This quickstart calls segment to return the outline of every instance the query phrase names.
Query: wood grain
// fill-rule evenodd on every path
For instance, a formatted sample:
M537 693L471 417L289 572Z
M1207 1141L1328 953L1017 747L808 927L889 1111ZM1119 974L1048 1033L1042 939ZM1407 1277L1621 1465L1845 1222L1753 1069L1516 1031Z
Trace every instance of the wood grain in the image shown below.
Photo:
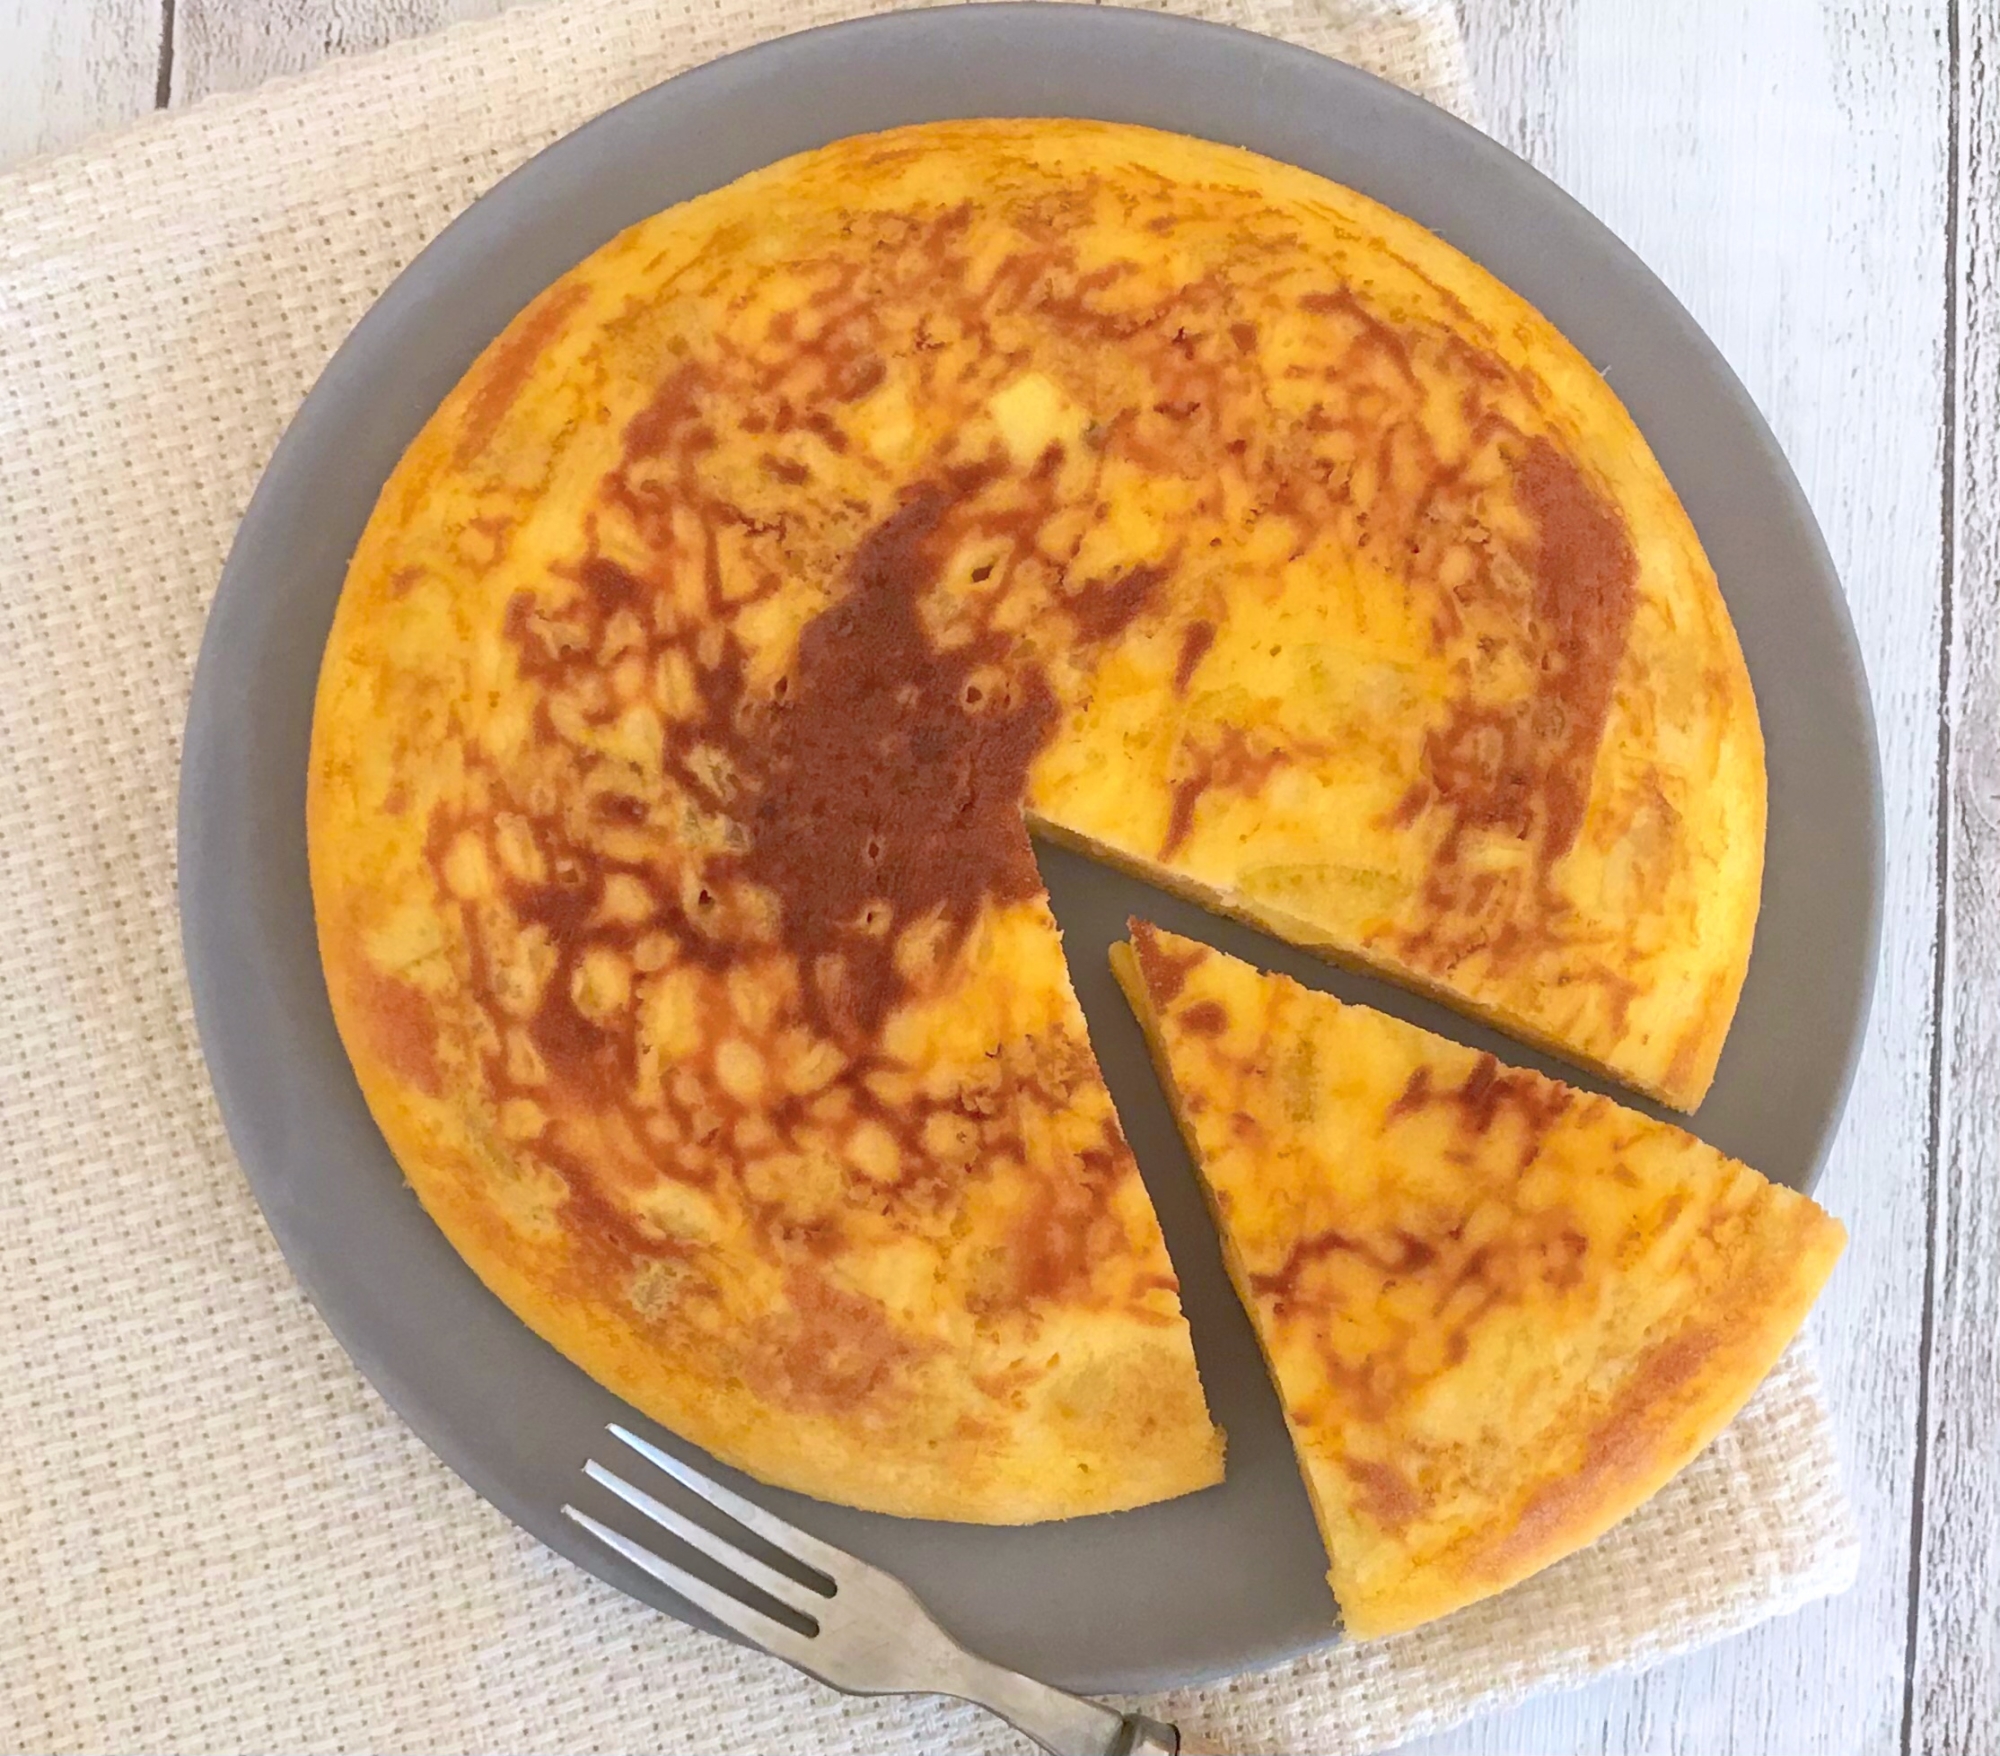
M1946 802L1940 835L1945 911L1938 1105L1941 1150L1932 1277L1932 1327L1918 1539L1919 1616L1910 1695L1910 1751L1948 1753L2000 1750L2000 591L2000 175L2000 19L1989 5L1959 9L1958 172L1955 243L1956 357L1948 577L1951 589Z
M1597 212L1664 277L1721 346L1774 426L1818 513L1849 594L1875 693L1889 809L1884 956L1870 1038L1821 1197L1850 1223L1854 1242L1815 1321L1865 1544L1861 1583L1847 1596L1639 1678L1537 1703L1410 1749L1426 1756L1594 1751L1790 1756L1900 1747L1909 1633L1909 1551L1921 1361L1937 907L1936 816L1939 683L1949 65L1942 5L1813 4L1813 0L1707 0L1685 6L1614 6L1591 0L1519 0L1465 7L1476 70L1494 130ZM2000 1749L1994 1737L1939 1749Z
M465 19L492 16L513 0L176 0L170 97L177 105L220 91L246 89L274 76L307 71L328 59L373 49Z
M0 0L0 164L73 145L84 137L147 112L155 106L161 53L163 0Z

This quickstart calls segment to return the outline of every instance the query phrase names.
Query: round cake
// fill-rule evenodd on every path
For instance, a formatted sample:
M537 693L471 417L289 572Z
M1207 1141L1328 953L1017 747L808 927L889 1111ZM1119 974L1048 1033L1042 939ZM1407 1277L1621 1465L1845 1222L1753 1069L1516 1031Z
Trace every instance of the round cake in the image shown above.
M1746 969L1763 861L1763 754L1748 679L1713 576L1668 483L1604 381L1532 309L1438 239L1347 189L1241 151L1141 129L1079 122L970 121L843 140L638 224L553 285L496 340L423 430L386 486L352 563L321 672L308 795L312 884L330 996L364 1092L416 1194L475 1270L529 1325L623 1397L732 1465L806 1493L915 1516L1015 1522L1126 1507L1213 1483L1222 1465L1157 1222L1092 1057L1029 843L1031 826L1330 955L1381 971L1683 1108L1707 1089Z

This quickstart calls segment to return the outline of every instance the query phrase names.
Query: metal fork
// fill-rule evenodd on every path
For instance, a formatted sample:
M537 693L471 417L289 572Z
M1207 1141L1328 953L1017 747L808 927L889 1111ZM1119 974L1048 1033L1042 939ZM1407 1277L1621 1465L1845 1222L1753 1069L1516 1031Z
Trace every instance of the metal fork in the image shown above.
M571 1505L561 1507L565 1516L738 1635L834 1688L855 1695L943 1694L985 1706L1056 1756L1172 1756L1181 1749L1177 1728L1078 1697L970 1654L945 1633L904 1583L773 1515L615 1423L607 1429L617 1440L826 1582L808 1585L747 1552L732 1538L709 1531L592 1459L583 1473L657 1525L806 1621L812 1632L802 1631L697 1577Z

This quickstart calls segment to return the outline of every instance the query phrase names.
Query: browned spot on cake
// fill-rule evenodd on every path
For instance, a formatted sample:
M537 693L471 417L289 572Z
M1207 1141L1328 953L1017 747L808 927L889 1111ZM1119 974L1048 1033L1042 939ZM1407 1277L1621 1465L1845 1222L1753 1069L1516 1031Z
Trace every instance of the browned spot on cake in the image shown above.
M1106 580L1092 580L1065 602L1082 640L1091 643L1105 643L1117 637L1157 599L1159 588L1169 574L1166 568L1155 565L1137 566Z
M1535 582L1530 625L1543 635L1536 659L1536 692L1525 701L1498 707L1460 697L1449 721L1426 740L1424 763L1428 795L1453 816L1440 861L1455 858L1465 830L1505 830L1532 844L1544 873L1574 845L1590 793L1590 779L1632 617L1639 568L1622 520L1599 498L1573 462L1545 438L1533 438L1514 463L1514 490L1536 522L1536 546L1526 557Z
M1404 1088L1385 1114L1384 1121L1385 1127L1405 1116L1421 1111L1429 1102L1431 1090L1431 1070L1428 1064L1418 1066L1406 1082Z
M1523 1163L1536 1154L1542 1135L1572 1106L1576 1094L1567 1086L1525 1070L1503 1068L1493 1055L1482 1054L1462 1085L1439 1095L1456 1108L1461 1125L1474 1135L1489 1132L1502 1114L1511 1112L1518 1118L1527 1135Z
M1446 968L1471 948L1514 957L1547 942L1552 932L1548 870L1573 847L1588 803L1591 779L1637 597L1637 563L1623 519L1554 443L1540 435L1518 444L1511 466L1515 496L1537 525L1534 542L1522 555L1532 596L1507 610L1507 624L1524 629L1536 687L1523 701L1486 703L1467 693L1454 700L1445 721L1425 738L1422 776L1391 815L1390 822L1406 826L1430 808L1445 812L1448 826L1422 893L1431 920L1408 938L1406 952L1428 967ZM1532 892L1506 907L1501 931L1490 925L1503 895L1491 874L1464 870L1459 857L1469 832L1504 833L1529 845L1534 857ZM1488 615L1501 608L1496 588L1489 588ZM1446 934L1440 921L1469 922ZM1614 1006L1630 1000L1613 992Z
M1167 859L1181 847L1192 828L1194 809L1210 780L1205 770L1182 777L1174 783L1171 794L1168 826L1161 848L1161 859Z
M923 629L917 605L945 559L935 538L946 511L985 484L987 471L910 492L901 510L865 540L855 560L848 594L810 626L801 642L793 686L761 753L743 746L751 793L752 848L730 864L781 898L783 938L805 969L829 954L841 958L841 979L811 989L814 1022L844 1041L873 1034L901 993L891 938L852 930L865 907L880 902L893 925L941 917L954 945L987 899L1010 900L1039 894L1040 882L1020 814L1027 769L1052 727L1056 704L1039 672L1016 677L1013 702L968 712L964 691L974 670L1010 657L1007 638L990 632L947 654L934 649Z
M1288 751L1272 744L1258 750L1240 726L1226 725L1219 729L1212 743L1186 742L1182 748L1193 767L1173 784L1168 827L1159 856L1167 860L1179 850L1191 832L1197 803L1211 789L1233 792L1245 797L1254 797L1275 773L1293 759Z
M745 1376L776 1405L811 1413L838 1415L883 1400L901 1373L922 1357L922 1350L898 1331L880 1304L838 1287L812 1268L795 1267L786 1273L786 1307L757 1321L745 1362Z
M432 1098L441 1094L442 1082L437 1050L438 1025L429 1001L420 990L398 977L382 973L358 950L348 966L358 1012L367 1019L371 1044L391 1072Z
M1377 1525L1392 1531L1402 1527L1428 1509L1426 1500L1399 1469L1387 1462L1343 1457L1339 1465L1355 1488L1360 1510Z
M1121 1138L1114 1148L1084 1150L1068 1174L1039 1178L1028 1210L1014 1227L1006 1255L1008 1284L1004 1297L988 1292L977 1300L978 1309L988 1314L1007 1307L1027 1308L1070 1299L1089 1287L1094 1263L1117 1248L1120 1241L1109 1201L1117 1183L1132 1172L1132 1159Z
M1227 1028L1228 1014L1221 1004L1213 1000L1204 1000L1188 1007L1177 1015L1181 1028L1192 1034L1206 1036L1218 1035Z
M1369 310L1350 287L1342 287L1334 291L1304 294L1299 300L1299 309L1314 315L1338 319L1353 331L1352 354L1378 355L1390 362L1398 374L1414 383L1416 374L1412 362L1410 337Z
M462 417L453 462L462 469L475 460L486 447L523 386L573 311L589 297L589 283L566 279L536 300L511 326L477 370L477 380Z
M1545 864L1558 859L1573 846L1587 804L1590 773L1603 731L1636 600L1637 563L1621 516L1588 484L1574 462L1544 437L1535 439L1516 466L1516 491L1539 527L1534 564L1536 614L1554 634L1559 659L1546 693L1559 710L1540 727L1555 747L1546 775L1546 825L1540 853Z
M1481 1054L1461 1084L1439 1088L1434 1082L1430 1065L1418 1066L1384 1114L1383 1128L1429 1109L1445 1108L1462 1131L1480 1137L1492 1131L1504 1117L1512 1117L1522 1130L1521 1166L1533 1162L1549 1129L1574 1106L1578 1096L1572 1088L1527 1070L1505 1068L1491 1054Z
M1309 1233L1263 1264L1252 1263L1251 1286L1274 1322L1299 1326L1318 1352L1337 1418L1382 1419L1424 1382L1463 1363L1475 1336L1494 1310L1573 1291L1587 1280L1591 1245L1575 1212L1526 1191L1525 1174L1538 1156L1547 1132L1576 1100L1569 1088L1525 1072L1507 1070L1482 1055L1460 1083L1439 1086L1428 1068L1416 1068L1384 1113L1384 1131L1400 1119L1427 1111L1440 1113L1464 1135L1481 1136L1507 1124L1519 1128L1520 1150L1474 1158L1469 1151L1453 1155L1457 1163L1489 1165L1491 1174L1467 1189L1461 1212L1434 1211L1421 1230L1354 1218ZM1420 1284L1431 1317L1416 1326L1390 1325L1381 1343L1357 1358L1340 1339L1340 1314L1368 1315L1392 1288ZM1495 1205L1506 1213L1496 1227Z
M842 362L833 373L829 391L837 401L847 402L859 401L879 387L886 377L886 366L880 357L872 354L861 358Z
M1577 1519L1590 1517L1619 1497L1625 1486L1655 1468L1661 1434L1676 1429L1670 1412L1684 1399L1718 1345L1717 1335L1697 1329L1664 1342L1647 1354L1618 1390L1607 1411L1591 1415L1585 1454L1573 1472L1542 1484L1527 1498L1511 1531L1479 1557L1481 1564L1495 1573L1506 1573L1520 1558L1545 1554L1572 1541L1567 1533Z
M1208 957L1205 949L1196 946L1185 952L1173 951L1161 943L1158 932L1149 924L1135 918L1128 921L1128 929L1144 981L1156 1007L1165 1007L1179 995L1189 973Z
M1199 664L1212 646L1216 636L1216 629L1213 623L1204 619L1198 619L1189 623L1184 631L1174 674L1173 686L1176 694L1184 696Z
M588 1163L561 1140L544 1138L523 1154L524 1161L556 1172L564 1186L563 1218L577 1259L576 1298L600 1298L607 1283L636 1263L664 1262L691 1266L693 1253L688 1245L637 1219L609 1190L599 1167ZM689 1287L700 1285L700 1277L688 1266Z
M1295 1312L1311 1302L1305 1295L1303 1283L1314 1265L1329 1257L1345 1254L1361 1259L1382 1275L1396 1277L1413 1274L1433 1264L1438 1254L1434 1245L1406 1231L1398 1231L1388 1238L1380 1239L1329 1228L1295 1241L1276 1271L1251 1274L1252 1291L1270 1300L1279 1315Z

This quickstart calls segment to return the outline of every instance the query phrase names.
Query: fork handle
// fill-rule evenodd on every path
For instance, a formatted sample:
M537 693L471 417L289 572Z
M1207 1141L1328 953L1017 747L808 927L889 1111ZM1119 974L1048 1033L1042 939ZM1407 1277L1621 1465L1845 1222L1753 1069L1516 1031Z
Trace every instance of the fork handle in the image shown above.
M1192 1756L1191 1752L1185 1752L1177 1727L1137 1714L1124 1716L1129 1740L1118 1748L1118 1756Z
M1176 1728L1137 1714L1129 1715L960 1651L952 1667L953 1677L939 1689L987 1708L1055 1756L1176 1756L1182 1746Z

